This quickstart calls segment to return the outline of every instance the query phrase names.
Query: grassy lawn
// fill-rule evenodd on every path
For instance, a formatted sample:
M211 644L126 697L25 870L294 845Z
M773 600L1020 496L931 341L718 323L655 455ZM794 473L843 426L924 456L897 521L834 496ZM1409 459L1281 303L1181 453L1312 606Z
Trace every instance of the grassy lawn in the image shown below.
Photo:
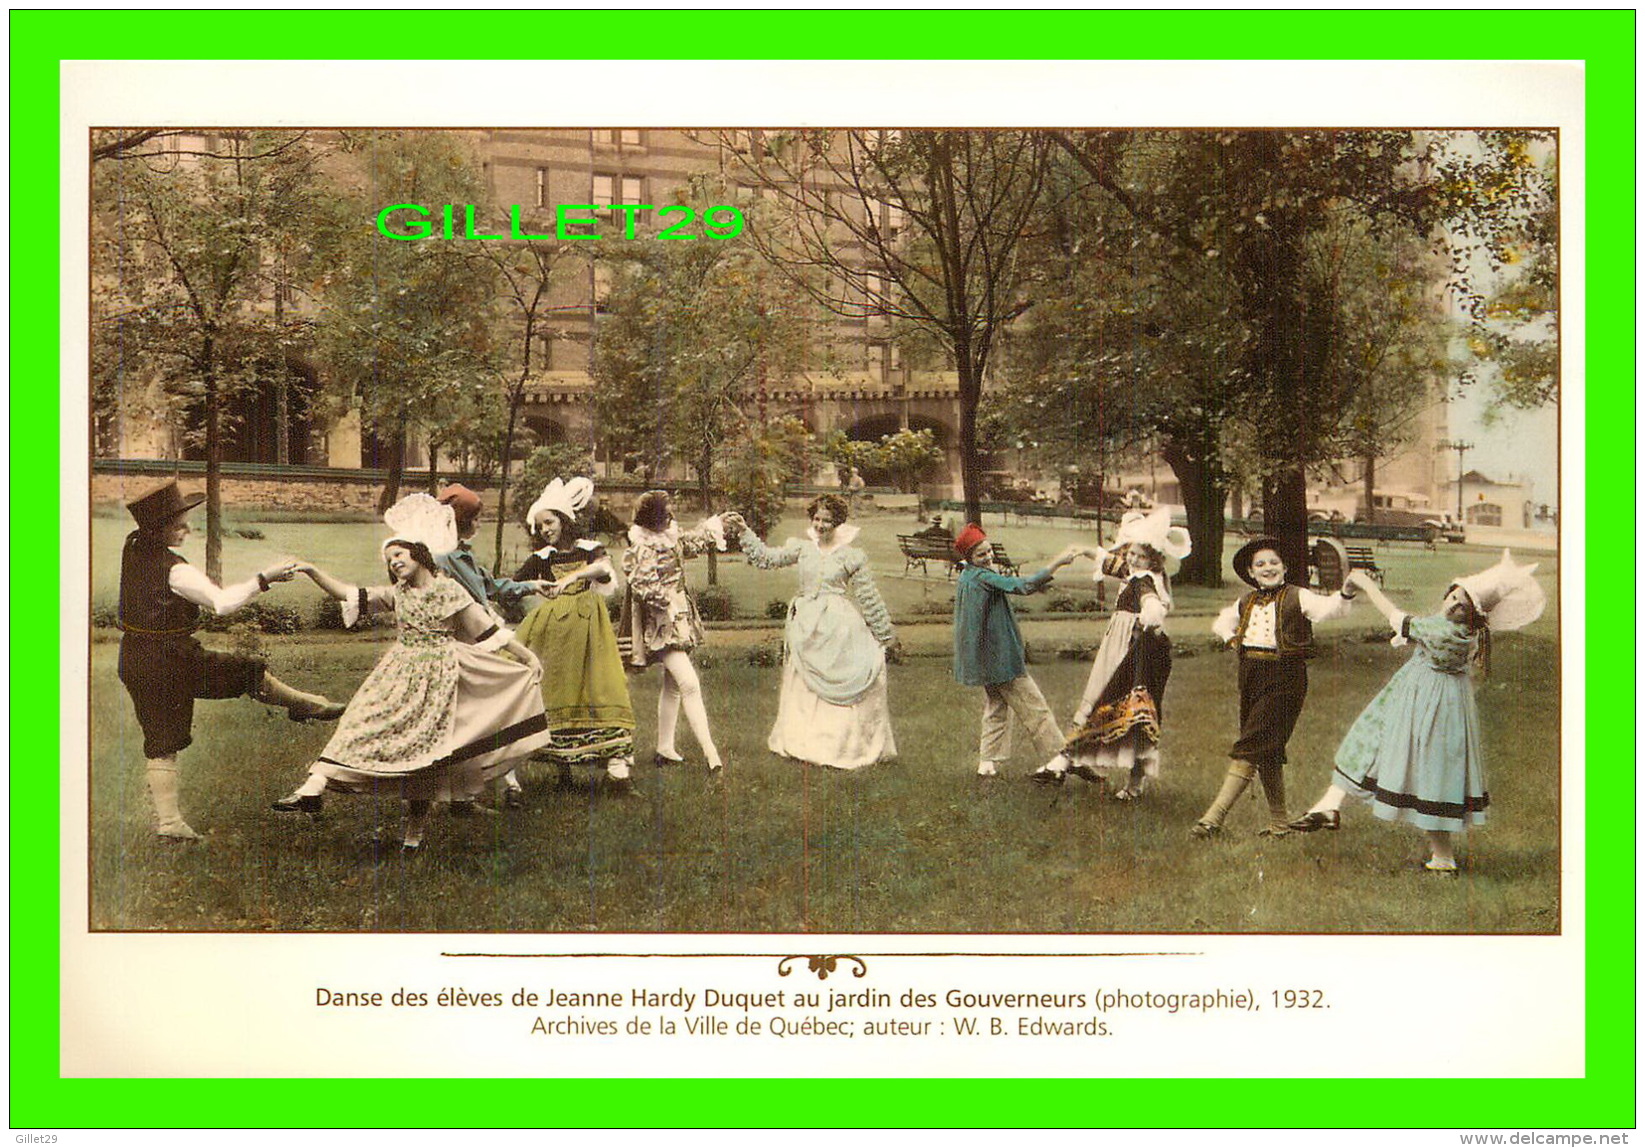
M1493 676L1479 690L1492 797L1491 823L1466 841L1463 878L1448 882L1420 874L1421 835L1351 808L1342 831L1274 841L1257 838L1263 804L1254 790L1234 812L1224 840L1197 843L1185 831L1218 787L1236 726L1235 663L1194 636L1205 617L1178 620L1179 657L1167 697L1162 783L1137 807L1112 803L1078 781L1051 792L1024 780L1035 761L1023 743L1007 777L984 783L973 776L982 693L954 686L948 675L946 623L906 627L914 657L891 670L892 707L902 759L853 774L796 766L764 751L781 671L749 664L748 647L771 640L769 630L715 631L703 656L704 684L716 735L729 763L724 785L711 782L699 760L663 771L648 765L658 674L631 680L640 724L639 797L614 797L598 784L564 792L533 776L526 810L483 819L437 818L422 857L398 856L398 803L334 796L318 821L267 809L302 776L332 728L298 726L251 700L198 703L194 745L182 755L185 813L208 840L193 846L163 842L150 834L139 730L114 670L115 643L96 641L91 661L91 927L101 929L579 932L1552 932L1559 927L1557 661L1550 622L1498 641ZM1300 811L1325 783L1333 750L1350 721L1407 655L1369 637L1367 613L1325 629L1331 641L1313 669L1309 704L1291 748L1291 805ZM347 697L381 653L385 635L308 634L262 640L277 673L300 685ZM1051 655L1049 646L1095 644L1101 619L1038 621L1026 627L1042 658L1033 671L1064 721L1083 687L1087 664ZM302 526L307 553L363 554L367 562L337 572L357 578L373 571L374 527ZM1053 551L1063 531L1008 533L1013 552ZM1396 551L1399 565L1438 596L1424 553ZM253 542L228 547L230 571L251 569ZM785 593L786 578L762 579L756 599ZM883 569L880 532L864 531Z

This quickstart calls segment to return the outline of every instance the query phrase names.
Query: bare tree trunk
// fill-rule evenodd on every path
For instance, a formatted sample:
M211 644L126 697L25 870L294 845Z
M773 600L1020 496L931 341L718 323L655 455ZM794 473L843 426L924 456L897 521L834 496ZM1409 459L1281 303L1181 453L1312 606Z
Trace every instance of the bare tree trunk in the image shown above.
M397 425L389 445L389 458L384 489L379 499L377 511L380 516L399 500L399 493L403 477L406 448L406 429L403 421Z
M1307 561L1307 520L1305 471L1301 464L1291 464L1279 471L1266 486L1264 503L1265 531L1279 541L1281 557L1286 567L1288 580L1300 585L1306 583Z
M529 363L524 370L518 384L510 390L508 416L500 453L500 469L493 558L494 569L501 569L503 542L512 457L512 446L529 369Z
M698 473L702 513L706 516L711 513L711 488L712 454L706 451L699 462ZM717 553L714 547L710 546L707 552L707 581L710 586L717 586Z
M959 445L963 496L966 521L980 523L981 511L982 473L977 441L977 418L981 392L980 368L973 360L969 344L963 342L955 347L956 366L959 374L959 394L960 406Z
M1376 455L1372 453L1367 453L1364 459L1364 488L1365 522L1374 524L1376 520L1375 481Z
M215 373L215 339L209 334L203 339L203 413L205 426L206 500L207 515L205 565L207 576L220 585L222 580L221 437L220 414L220 396Z
M1183 583L1216 588L1222 585L1222 555L1224 530L1223 503L1226 493L1212 465L1194 456L1182 445L1167 440L1160 448L1160 455L1171 468L1180 485L1192 548L1176 578Z

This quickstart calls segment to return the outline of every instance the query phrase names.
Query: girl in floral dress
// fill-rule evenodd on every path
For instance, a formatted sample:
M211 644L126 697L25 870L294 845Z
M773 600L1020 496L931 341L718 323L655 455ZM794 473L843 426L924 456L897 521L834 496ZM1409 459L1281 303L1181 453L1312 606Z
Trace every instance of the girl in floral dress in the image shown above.
M538 660L452 579L440 574L431 551L452 549L457 538L452 510L425 494L413 494L384 514L393 534L382 549L393 584L377 588L353 587L305 562L296 567L342 604L345 623L351 627L367 612L394 612L399 636L350 701L335 732L299 789L273 804L278 811L318 812L325 789L404 798L409 805L403 848L412 853L421 846L431 801L445 800L468 810L485 782L506 772L513 762L550 742L539 687L542 669Z
M1470 669L1487 670L1491 632L1521 628L1541 615L1546 596L1531 576L1536 566L1517 567L1506 550L1500 562L1488 571L1458 580L1449 589L1436 616L1416 617L1401 612L1366 575L1355 571L1349 578L1386 617L1395 631L1394 644L1414 644L1412 656L1360 715L1337 751L1331 785L1315 806L1290 824L1298 832L1340 829L1340 808L1349 796L1369 804L1374 815L1382 820L1407 823L1426 832L1430 853L1423 869L1446 877L1457 874L1455 836L1470 826L1484 824L1489 803Z
M543 699L552 742L536 756L558 766L562 782L569 780L572 765L603 765L611 781L623 789L629 785L635 723L621 656L606 604L616 589L615 573L602 544L576 536L576 518L593 496L593 483L578 476L568 481L553 479L527 513L527 526L539 546L514 575L517 582L547 580L549 598L531 611L518 628L516 638L554 670L542 682Z
M894 635L887 610L875 586L863 551L852 545L859 529L846 522L849 507L839 496L822 495L807 507L811 523L805 540L789 539L781 549L766 547L738 515L726 515L727 525L739 529L741 546L751 566L763 569L798 566L801 592L790 603L784 637L785 662L777 716L767 747L778 755L849 771L897 755L888 712L885 647L893 643Z
M723 762L710 732L700 681L689 654L702 641L703 633L696 607L685 587L684 560L724 547L724 529L718 516L710 517L692 531L682 533L674 519L667 491L653 490L640 496L622 563L627 585L623 626L632 646L628 658L631 669L643 669L659 662L663 668L663 682L659 697L656 760L658 764L677 764L683 760L676 747L677 720L682 709L713 773L721 770Z
M1111 577L1123 583L1094 663L1065 748L1031 776L1040 783L1059 784L1069 771L1090 781L1113 781L1115 800L1131 801L1141 797L1145 784L1157 778L1160 764L1159 742L1165 689L1172 667L1171 645L1163 627L1172 602L1166 562L1180 560L1192 551L1187 531L1171 526L1169 512L1163 508L1151 512L1129 511L1122 520L1112 549L1086 548L1083 555L1098 562L1094 580Z

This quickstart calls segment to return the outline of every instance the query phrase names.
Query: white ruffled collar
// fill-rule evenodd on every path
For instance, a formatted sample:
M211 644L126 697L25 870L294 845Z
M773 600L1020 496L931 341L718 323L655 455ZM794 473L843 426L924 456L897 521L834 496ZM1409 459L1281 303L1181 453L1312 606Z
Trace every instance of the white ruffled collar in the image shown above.
M827 551L823 551L815 525L807 526L806 537L824 553L831 553L835 550L850 545L858 536L860 532L860 526L847 522L839 524L835 529L833 543Z

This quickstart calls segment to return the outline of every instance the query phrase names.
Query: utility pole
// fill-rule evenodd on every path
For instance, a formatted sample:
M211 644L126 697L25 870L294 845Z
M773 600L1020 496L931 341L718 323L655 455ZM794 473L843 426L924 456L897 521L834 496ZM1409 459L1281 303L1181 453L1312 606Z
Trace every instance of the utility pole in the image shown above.
M1474 444L1458 440L1443 440L1436 444L1436 449L1457 451L1458 457L1457 504L1457 520L1460 526L1463 522L1464 515L1463 506L1463 458L1466 451L1472 449Z

